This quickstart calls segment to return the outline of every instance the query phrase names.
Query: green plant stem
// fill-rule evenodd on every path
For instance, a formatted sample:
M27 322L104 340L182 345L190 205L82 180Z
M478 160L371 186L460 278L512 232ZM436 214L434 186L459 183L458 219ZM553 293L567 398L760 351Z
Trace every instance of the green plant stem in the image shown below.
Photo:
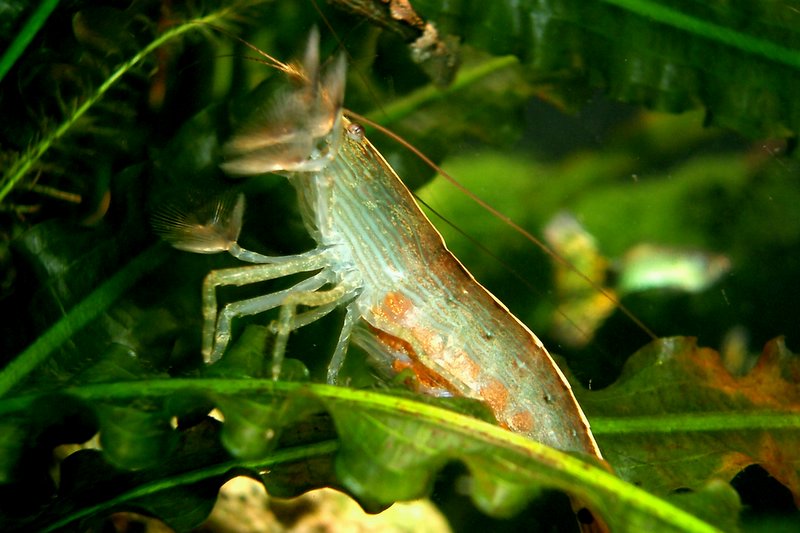
M197 18L170 29L160 35L132 57L123 63L97 88L95 92L73 111L71 115L54 130L48 133L37 143L22 155L8 170L0 181L0 204L15 186L58 139L65 135L74 124L95 104L102 98L105 94L120 78L134 67L144 60L146 56L167 42L193 29L216 22L235 10L235 5L220 9L206 16Z
M605 435L648 432L653 433L760 430L771 429L800 429L800 413L784 413L771 411L750 413L713 413L667 414L650 417L594 417L590 418L593 434ZM292 382L251 379L220 379L214 378L182 379L175 378L167 380L150 380L90 385L63 389L59 391L88 401L105 400L128 400L138 397L160 397L182 392L193 392L212 391L224 395L232 395L246 393L284 394L301 389L305 384ZM0 399L0 416L24 409L42 395L38 393ZM339 398L341 392L351 389L313 385L315 393L319 394L319 387L332 398Z
M140 254L76 305L27 348L0 371L0 398L4 395L47 359L49 355L69 338L105 310L144 275L152 270L162 262L166 256L167 247L163 245L156 245Z
M0 83L16 62L22 53L27 47L44 24L47 19L58 4L60 0L43 0L38 6L27 20L7 49L0 58Z
M666 414L649 417L641 416L625 418L601 417L590 419L593 433L597 435L613 435L639 433L664 433L763 430L800 429L800 413L763 412L743 413L710 413Z

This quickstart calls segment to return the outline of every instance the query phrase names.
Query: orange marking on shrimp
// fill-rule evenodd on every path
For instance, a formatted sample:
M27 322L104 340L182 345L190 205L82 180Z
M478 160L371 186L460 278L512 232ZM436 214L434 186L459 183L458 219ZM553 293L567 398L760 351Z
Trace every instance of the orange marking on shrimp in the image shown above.
M411 383L405 382L406 386L422 391L427 390L433 390L454 392L451 385L442 377L420 363L419 361L413 359L409 361L396 360L392 362L392 368L397 374L405 370L410 370L414 375L417 383Z
M440 334L424 327L418 326L407 326L408 337L416 341L421 353L417 353L409 342L376 330L382 342L389 347L406 354L419 362L421 354L432 361L448 359L452 367L460 368L465 375L474 380L484 373L483 369L464 350L446 346ZM408 323L414 307L410 299L398 292L389 292L385 296L381 306L374 310L375 314L398 324ZM446 390L452 390L453 386L448 386ZM446 382L443 377L439 381ZM444 354L445 350L451 353Z
M504 412L507 408L509 397L508 389L505 384L498 380L494 379L488 380L488 384L481 388L479 392L480 395L491 408L493 412L498 413Z
M432 390L447 391L451 393L456 392L448 381L443 377L421 363L417 354L411 344L404 340L383 331L370 327L376 339L390 351L408 356L408 360L402 359L394 359L391 363L392 371L397 374L405 370L410 370L416 379L416 383L405 383L412 388L423 391Z
M522 411L516 413L511 416L508 422L508 429L520 433L526 433L532 430L534 426L534 420L532 414L527 411Z
M370 328L381 343L391 350L397 352L405 354L412 358L416 359L417 356L411 344L404 340L375 328Z
M465 350L458 350L456 354L449 356L449 359L471 380L477 380L483 373L482 367L471 358Z
M476 380L485 373L483 368L472 359L466 351L458 347L448 346L439 334L433 331L421 327L411 328L411 334L419 343L424 352L431 360L440 362L451 368L457 368L462 376L466 376L472 380Z
M387 312L381 313L387 318L395 322L398 322L408 315L413 308L413 303L407 298L399 292L388 292L384 298L382 309Z

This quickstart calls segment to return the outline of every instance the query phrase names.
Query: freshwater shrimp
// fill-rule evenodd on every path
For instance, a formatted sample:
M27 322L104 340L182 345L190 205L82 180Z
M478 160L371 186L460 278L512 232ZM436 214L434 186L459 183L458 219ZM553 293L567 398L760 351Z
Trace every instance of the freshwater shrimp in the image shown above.
M585 417L564 376L539 339L498 300L478 283L451 252L393 169L366 138L363 127L343 115L346 63L341 54L324 70L320 68L318 33L313 30L301 65L288 65L264 56L295 83L274 100L268 114L271 120L244 128L224 148L223 170L233 177L274 173L284 174L296 189L304 224L318 246L298 255L272 257L245 250L237 244L245 205L242 195L220 201L211 222L198 222L178 211L160 213L153 222L158 232L178 249L201 253L226 252L252 265L211 271L204 280L202 292L204 317L202 351L207 364L221 359L231 338L232 319L280 308L278 319L272 326L275 336L271 366L273 379L279 377L289 334L341 307L346 313L327 371L327 382L336 384L350 342L364 348L374 366L388 376L409 370L415 378L411 386L427 395L472 397L488 405L501 426L550 446L603 458ZM218 310L216 289L226 285L245 285L302 273L312 274L288 289L229 304Z

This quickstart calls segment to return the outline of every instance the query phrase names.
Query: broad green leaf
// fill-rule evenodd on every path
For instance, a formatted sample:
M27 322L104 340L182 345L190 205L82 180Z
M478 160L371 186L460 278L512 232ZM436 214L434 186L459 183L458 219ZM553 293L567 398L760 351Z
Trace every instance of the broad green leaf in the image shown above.
M800 122L800 110L796 103L800 64L800 16L792 3L700 3L689 0L607 0L588 2L577 0L516 1L502 0L486 5L482 2L419 0L413 4L422 15L437 22L440 31L464 37L464 42L501 54L514 54L521 58L536 79L548 84L557 99L581 105L595 86L606 90L613 98L673 113L704 106L713 124L729 127L753 137L796 135Z
M98 406L98 416L100 421L101 445L105 450L109 462L119 467L133 469L153 466L162 462L162 456L172 454L177 436L170 426L170 416L161 405L144 401L132 404L119 405L107 404Z
M125 509L144 510L159 517L175 529L188 530L202 522L211 510L220 485L232 476L233 465L224 463L228 459L218 444L218 429L208 422L182 432L176 449L169 455L170 461L133 472L116 468L107 462L108 455L95 450L81 450L70 455L61 463L61 480L58 497L52 504L49 513L41 513L20 519L20 523L37 524L43 530L56 530L65 526L75 529L78 524L96 523L111 511ZM191 477L191 473L217 463L222 466L202 476Z
M448 461L462 461L476 476L472 497L487 512L501 516L517 511L544 488L559 488L586 502L617 531L639 531L643 528L682 531L714 531L707 524L617 478L602 467L534 442L490 424L434 405L421 403L399 396L320 385L303 385L266 380L172 379L89 385L69 389L69 393L97 406L119 403L136 397L140 401L157 404L159 398L204 390L233 397L237 395L258 393L292 411L294 394L307 394L326 405L332 415L341 439L336 469L339 482L368 506L380 506L425 495L436 472ZM195 463L190 473L184 470L191 455L180 450L172 456L167 476L135 489L129 482L73 516L83 517L123 505L143 505L139 498L162 490L176 488L222 474L237 466L255 468L272 464L270 457L254 462L213 463L200 470ZM22 398L0 401L1 412L34 398ZM298 453L312 453L320 447L311 444L298 447ZM202 454L213 449L207 441L205 447L191 446ZM104 417L116 415L98 408L101 427ZM157 468L142 472L146 480L157 474ZM279 450L272 457L283 458L286 452ZM251 440L263 439L261 435L251 434ZM385 475L391 475L392 483L385 483ZM184 432L184 440L193 434ZM106 450L111 456L118 451ZM54 509L61 505L57 500Z
M0 442L0 485L7 485L20 477L20 470L24 463L21 460L26 448L30 444L25 425L22 420L10 417L6 417L0 424L0 435L2 435Z
M671 503L689 512L713 525L723 531L736 531L740 529L739 512L742 506L739 496L730 484L719 480L712 480L693 491L679 491L669 494L665 499Z
M788 351L781 339L769 342L754 367L742 376L733 375L726 368L723 360L715 350L698 347L692 338L666 338L649 345L631 357L618 380L606 389L591 392L578 391L579 400L586 411L602 449L622 477L657 494L665 495L679 489L698 490L711 479L729 481L747 466L757 464L792 491L796 501L800 500L800 446L800 383L800 358Z

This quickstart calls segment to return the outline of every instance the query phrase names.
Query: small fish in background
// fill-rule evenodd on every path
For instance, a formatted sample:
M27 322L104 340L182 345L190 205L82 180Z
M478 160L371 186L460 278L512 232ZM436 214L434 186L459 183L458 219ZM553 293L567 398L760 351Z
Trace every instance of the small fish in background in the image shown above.
M691 293L699 293L709 288L731 269L730 259L726 256L701 250L642 243L630 248L619 260L610 261L603 257L594 238L571 213L561 212L553 217L544 230L549 245L563 258L612 296L618 298L630 294L652 290L670 290ZM609 298L587 286L581 276L564 264L558 262L555 266L555 283L559 306L553 319L552 334L563 343L576 348L584 346L592 339L596 331L616 308ZM613 270L616 280L612 287L608 280Z
M669 289L692 293L699 293L709 288L731 269L731 262L727 256L699 250L692 250L644 243L635 246L627 251L619 262L617 288L621 295L655 289Z

